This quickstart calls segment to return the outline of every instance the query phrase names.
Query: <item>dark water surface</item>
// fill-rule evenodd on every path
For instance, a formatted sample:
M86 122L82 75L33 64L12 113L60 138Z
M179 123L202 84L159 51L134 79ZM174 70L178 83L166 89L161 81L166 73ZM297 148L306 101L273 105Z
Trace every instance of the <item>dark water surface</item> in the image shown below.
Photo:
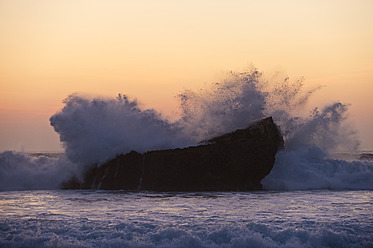
M226 193L222 192L188 193L163 193L141 192L107 191L14 191L0 192L0 247L373 247L373 191L295 191L279 192L271 191Z

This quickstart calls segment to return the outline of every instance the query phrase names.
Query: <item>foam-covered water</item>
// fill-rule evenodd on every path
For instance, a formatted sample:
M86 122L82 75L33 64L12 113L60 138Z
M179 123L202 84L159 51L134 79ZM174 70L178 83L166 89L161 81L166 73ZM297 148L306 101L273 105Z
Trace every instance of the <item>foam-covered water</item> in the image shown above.
M282 192L265 191L246 193L241 192L231 193L158 193L111 191L15 191L11 192L0 192L0 247L373 247L373 191L304 191Z
M321 189L343 190L350 189L366 189L373 190L373 161L365 160L354 160L350 161L328 158L326 154L318 147L312 146L313 147L302 148L293 150L281 151L276 154L276 161L274 167L268 176L263 179L262 183L265 189L278 190L298 190Z

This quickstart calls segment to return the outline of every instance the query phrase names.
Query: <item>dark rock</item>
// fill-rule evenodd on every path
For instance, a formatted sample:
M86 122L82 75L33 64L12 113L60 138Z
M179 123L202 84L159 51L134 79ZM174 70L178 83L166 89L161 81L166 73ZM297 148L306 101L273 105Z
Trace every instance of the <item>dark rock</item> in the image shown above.
M133 151L124 155L120 155L101 166L97 166L86 172L83 182L72 180L64 184L63 188L84 189L110 189L166 191L236 191L257 190L262 188L260 181L270 172L273 167L277 150L283 146L283 139L277 127L270 116L258 122L245 129L235 131L212 139L201 145L180 149L152 151L141 154Z

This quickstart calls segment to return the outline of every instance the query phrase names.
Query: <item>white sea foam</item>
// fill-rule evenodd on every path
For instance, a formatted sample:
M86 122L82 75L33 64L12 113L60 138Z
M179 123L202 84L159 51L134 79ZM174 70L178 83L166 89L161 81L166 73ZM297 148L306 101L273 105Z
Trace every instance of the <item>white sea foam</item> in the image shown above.
M65 191L18 191L14 192L0 192L0 209L10 215L0 215L0 247L204 247L208 248L259 247L373 247L372 211L372 191L331 191L278 192L224 193L190 193L168 194L115 192Z
M291 247L295 248L306 247L342 247L347 244L350 247L368 247L373 244L371 241L364 241L363 244L359 244L361 238L357 238L353 235L349 234L336 233L328 229L321 229L309 232L302 231L291 228L284 231L276 231L265 225L257 224L251 224L241 227L216 227L216 229L210 229L207 227L202 227L189 230L183 230L179 228L163 228L149 224L140 225L126 224L121 224L108 228L97 223L93 222L87 224L81 224L71 229L71 226L51 226L50 229L42 228L35 237L33 228L37 228L37 223L25 223L24 232L14 235L8 235L11 237L17 236L16 241L10 240L6 240L0 241L1 247L118 247L131 247L135 248L150 247L160 247L169 248L180 247L231 248L242 248L246 247L251 248L258 248L269 247L273 248L284 247ZM13 227L6 225L1 228L7 231L14 231Z

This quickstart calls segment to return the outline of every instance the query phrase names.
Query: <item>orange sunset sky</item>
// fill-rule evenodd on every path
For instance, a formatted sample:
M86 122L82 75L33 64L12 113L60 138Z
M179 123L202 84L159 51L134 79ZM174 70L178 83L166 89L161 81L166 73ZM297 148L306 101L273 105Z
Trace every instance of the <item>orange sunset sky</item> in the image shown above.
M217 0L131 0L0 0L0 151L11 150L31 152L40 151L62 151L58 136L50 125L49 118L63 107L62 100L72 93L79 93L96 96L114 97L120 92L136 98L148 108L154 108L171 117L178 110L175 95L185 89L197 89L206 83L213 82L222 71L239 70L250 64L265 72L281 71L295 78L303 76L305 80L305 87L326 86L314 94L309 106L321 106L336 101L351 104L349 113L350 121L359 133L363 150L373 150L373 1L369 0L263 0L259 1Z

